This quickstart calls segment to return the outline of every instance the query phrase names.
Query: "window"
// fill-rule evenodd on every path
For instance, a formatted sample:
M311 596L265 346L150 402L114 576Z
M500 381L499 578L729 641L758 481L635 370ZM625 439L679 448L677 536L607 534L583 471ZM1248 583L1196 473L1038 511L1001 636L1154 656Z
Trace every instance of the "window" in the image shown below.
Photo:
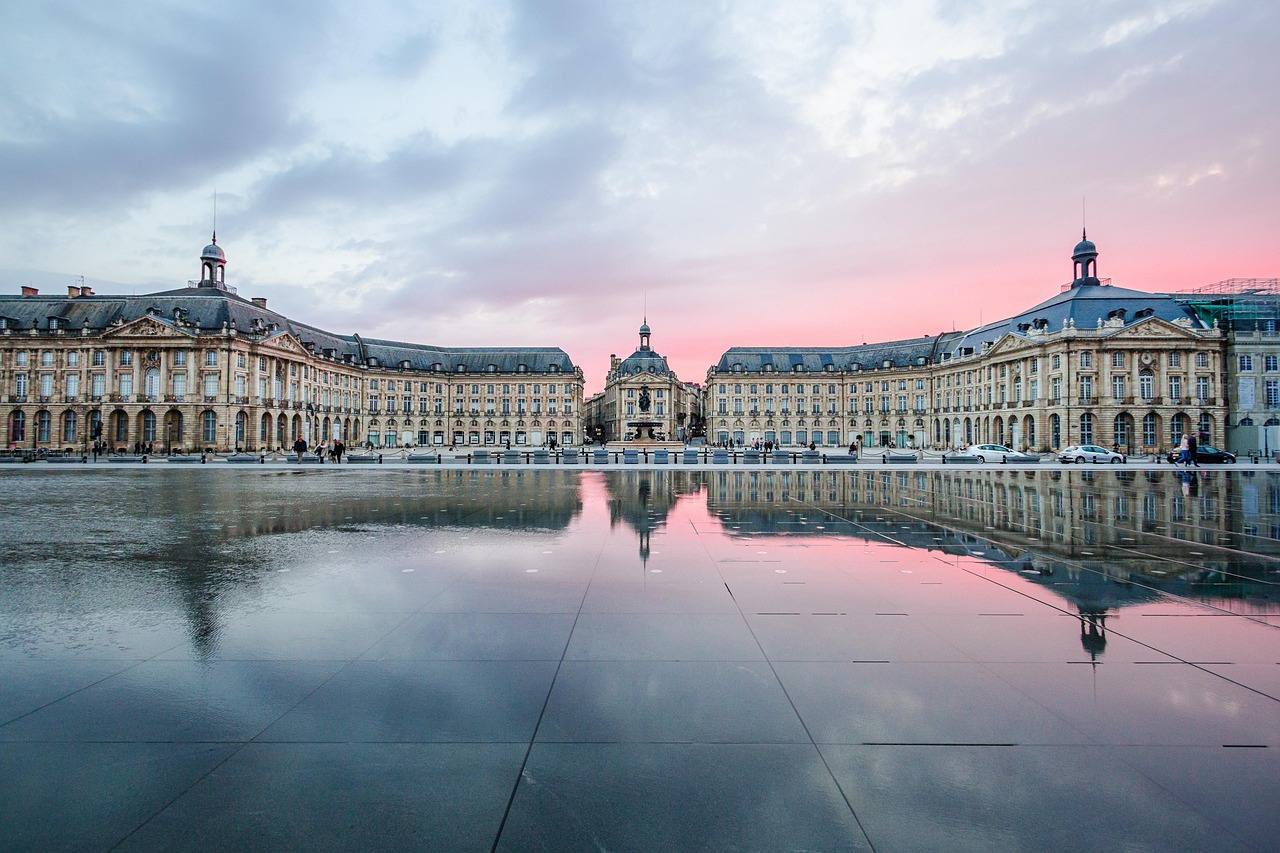
M43 398L48 398L53 396L53 375L49 373L40 374L40 396Z
M1208 401L1210 394L1210 382L1208 377L1201 376L1196 378L1196 391L1197 397L1202 403Z
M72 367L78 367L80 364L80 353L76 351L72 351L67 354L67 366Z
M101 350L95 350L92 354L92 365L96 367L105 366L106 362L105 356L105 352Z
M43 410L37 413L37 442L49 442L51 430L51 414L47 411Z
M1053 354L1051 357L1051 369L1055 370L1060 369L1061 363L1061 359L1060 354Z
M1168 355L1168 366L1173 367L1181 367L1181 354L1177 352L1170 352Z
M1207 368L1209 364L1208 354L1202 352L1196 354L1196 368Z
M218 393L218 378L217 374L208 374L203 377L204 391L205 398L212 397L216 397Z
M1269 372L1275 372L1280 369L1280 356L1269 354L1264 356L1264 371Z
M202 438L205 444L211 445L216 443L217 437L217 416L215 412L211 411L206 411L202 413Z
M173 352L174 366L182 367L187 365L187 352L180 350Z
M246 355L243 353L238 353L236 359L236 363L238 368L243 369L246 367Z
M1155 446L1157 443L1157 416L1153 413L1148 413L1142 418L1143 446Z
M1125 398L1125 377L1120 375L1112 376L1112 395L1114 400L1121 401Z
M119 375L119 391L120 395L126 398L130 397L133 393L133 375L128 373Z
M119 353L119 366L133 366L133 351L124 350Z
M1080 434L1079 439L1081 444L1094 444L1094 416L1088 412L1080 416Z
M66 378L66 397L73 399L79 397L79 382L80 378L79 374L69 374Z
M29 355L27 351L18 351L15 356L15 366L27 366L29 363Z
M1124 368L1124 354L1120 352L1114 352L1111 357L1111 366L1114 368Z
M1148 401L1154 399L1154 374L1150 371L1143 371L1139 377L1139 393L1142 399Z
M1079 353L1079 366L1082 368L1092 368L1092 353L1086 351Z
M1253 371L1253 364L1252 355L1245 354L1239 356L1239 368L1240 372Z
M54 365L54 353L48 350L40 351L40 365L43 366L49 367Z
M91 395L97 399L105 395L105 374L100 373L96 373L91 375Z
M1182 378L1179 376L1170 376L1168 380L1169 384L1169 395L1171 403L1177 403L1181 396L1181 384Z
M1269 409L1275 409L1280 408L1280 380L1269 379L1265 381L1265 391L1266 407Z
M77 426L77 414L73 411L67 411L63 413L62 426L62 440L67 443L74 443L76 440Z

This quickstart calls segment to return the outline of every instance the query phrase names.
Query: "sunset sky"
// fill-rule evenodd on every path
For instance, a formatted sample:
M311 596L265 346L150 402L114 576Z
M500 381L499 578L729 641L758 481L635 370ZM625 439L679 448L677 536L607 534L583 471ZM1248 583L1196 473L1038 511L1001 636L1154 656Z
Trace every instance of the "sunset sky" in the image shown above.
M55 294L82 275L104 293L172 288L196 277L215 214L231 285L294 318L339 332L443 345L560 345L586 371L588 393L600 389L610 353L630 354L646 306L654 344L683 379L697 381L728 346L837 346L961 329L1012 314L1053 295L1068 278L1085 207L1090 238L1099 243L1099 274L1129 288L1178 291L1233 277L1280 277L1280 4L1266 0L719 2L233 2L5 3L0 17L0 292L30 283Z

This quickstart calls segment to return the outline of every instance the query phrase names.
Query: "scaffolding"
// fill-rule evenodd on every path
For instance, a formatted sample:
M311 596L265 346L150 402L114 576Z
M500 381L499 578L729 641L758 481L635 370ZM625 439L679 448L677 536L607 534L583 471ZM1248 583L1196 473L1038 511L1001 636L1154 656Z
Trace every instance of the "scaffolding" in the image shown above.
M1280 279L1234 278L1172 294L1174 301L1187 306L1206 324L1239 331L1254 330L1275 332L1280 318Z

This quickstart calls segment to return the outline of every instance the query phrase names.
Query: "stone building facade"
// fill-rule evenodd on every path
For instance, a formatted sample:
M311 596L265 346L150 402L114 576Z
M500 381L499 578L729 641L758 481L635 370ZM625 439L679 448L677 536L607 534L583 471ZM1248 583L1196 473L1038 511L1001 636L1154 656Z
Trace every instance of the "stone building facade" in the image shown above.
M445 348L335 334L290 319L268 309L265 299L243 299L225 281L226 258L215 239L201 254L201 278L184 288L139 296L98 296L89 288L70 287L66 297L44 297L27 287L21 296L0 296L0 445L6 448L83 450L100 441L110 448L156 452L289 448L299 436L312 444L339 437L350 446L574 444L582 438L583 373L560 348Z
M973 330L900 341L839 348L729 349L707 375L706 403L709 440L744 444L769 439L783 446L844 446L857 441L866 446L956 448L975 443L1002 443L1019 450L1049 451L1073 444L1102 444L1129 453L1156 451L1176 446L1184 432L1194 431L1205 444L1223 442L1229 382L1226 333L1168 295L1116 288L1096 274L1097 248L1086 237L1074 248L1074 280L1056 295L1015 316Z
M636 430L628 422L647 421L657 425L643 429L654 432L654 439L679 441L687 439L697 432L702 418L701 390L696 384L682 382L669 367L665 358L651 348L651 330L646 319L639 327L639 347L624 360L612 355L603 391L588 400L586 419L588 429L592 438L603 441L622 441L634 439ZM642 404L647 399L647 410Z

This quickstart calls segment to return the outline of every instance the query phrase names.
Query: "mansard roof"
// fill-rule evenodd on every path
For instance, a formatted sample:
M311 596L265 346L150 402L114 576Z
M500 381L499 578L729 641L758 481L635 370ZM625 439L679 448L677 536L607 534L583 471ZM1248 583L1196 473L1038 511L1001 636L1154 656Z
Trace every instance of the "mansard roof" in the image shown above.
M845 347L792 347L786 348L734 347L724 352L715 368L716 372L726 373L733 372L736 367L747 372L763 372L769 370L780 373L800 372L819 373L830 370L870 369L883 367L887 361L893 368L937 361L943 352L950 351L963 333L951 332L933 336Z
M412 369L429 370L438 363L443 371L456 372L460 364L468 372L484 372L493 364L498 372L517 372L522 364L528 372L573 372L575 368L568 355L558 347L497 348L461 347L454 348L362 338L358 333L339 334L297 321L220 288L187 287L136 296L100 295L70 297L0 296L0 313L14 329L49 329L49 318L56 318L62 327L73 332L86 326L97 333L151 315L177 327L209 332L232 328L243 335L275 326L275 333L289 333L319 353L330 351L334 357L368 365L370 358L383 367L396 367L407 361Z
M1100 283L1080 283L1029 309L1009 318L988 324L963 334L952 349L956 355L969 348L978 353L984 343L993 343L1007 334L1026 337L1032 328L1041 327L1050 332L1061 330L1067 322L1079 329L1097 329L1100 321L1119 319L1127 326L1151 316L1171 322L1178 320L1190 320L1192 328L1202 329L1207 327L1190 308L1177 302L1169 295L1127 289Z

